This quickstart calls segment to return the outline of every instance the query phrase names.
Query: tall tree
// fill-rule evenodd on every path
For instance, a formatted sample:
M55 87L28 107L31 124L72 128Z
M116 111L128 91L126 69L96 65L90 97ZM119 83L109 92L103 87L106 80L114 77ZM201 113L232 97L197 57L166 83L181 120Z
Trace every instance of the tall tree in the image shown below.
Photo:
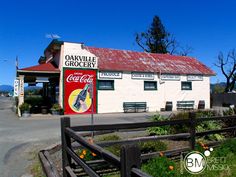
M226 84L224 92L231 92L234 88L236 81L236 52L234 48L233 50L229 51L226 57L225 57L221 51L218 55L218 59L216 64L215 65L220 68L223 75L225 76L226 80Z
M142 32L138 34L136 34L136 41L137 43L144 51L154 53L165 53L183 55L185 56L192 51L192 48L187 46L188 47L181 47L174 37L174 36L167 32L159 17L158 16L154 16L153 20L150 27L149 28L146 32Z

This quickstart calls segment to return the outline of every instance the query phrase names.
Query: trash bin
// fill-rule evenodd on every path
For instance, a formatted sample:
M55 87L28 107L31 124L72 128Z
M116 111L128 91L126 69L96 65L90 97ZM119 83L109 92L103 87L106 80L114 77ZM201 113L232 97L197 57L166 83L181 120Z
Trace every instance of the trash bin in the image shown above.
M198 104L198 109L205 109L205 101L204 100L200 100Z
M172 111L173 106L172 101L167 101L166 103L165 110L168 111Z

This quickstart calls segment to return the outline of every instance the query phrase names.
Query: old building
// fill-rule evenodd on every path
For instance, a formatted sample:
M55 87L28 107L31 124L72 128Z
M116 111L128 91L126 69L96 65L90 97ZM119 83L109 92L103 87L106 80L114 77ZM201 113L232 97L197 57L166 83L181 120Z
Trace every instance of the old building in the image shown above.
M123 112L123 103L128 102L145 102L149 111L158 111L166 107L166 103L171 103L174 110L184 108L198 108L199 101L205 103L205 108L210 108L210 76L214 75L214 72L197 60L191 57L181 56L177 56L166 54L157 54L104 48L88 47L81 43L75 43L53 40L44 51L44 56L39 58L39 65L21 69L18 70L18 78L21 84L26 83L44 83L45 96L47 96L51 102L59 102L64 109L65 114L72 114L89 113L92 111L99 113L118 112ZM22 103L24 96L22 90L20 89L19 99Z

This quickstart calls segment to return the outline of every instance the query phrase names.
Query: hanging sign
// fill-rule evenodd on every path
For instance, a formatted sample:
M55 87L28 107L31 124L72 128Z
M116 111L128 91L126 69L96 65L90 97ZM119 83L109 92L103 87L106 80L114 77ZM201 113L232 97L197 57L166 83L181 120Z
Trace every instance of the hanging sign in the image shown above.
M20 96L19 95L19 80L15 79L14 82L14 97Z
M19 81L20 86L19 84L19 93L20 95L19 96L23 97L24 95L24 81L25 80L21 79Z
M65 114L84 114L91 113L92 111L92 105L93 107L94 112L96 112L96 79L96 75L97 71L95 70L81 70L69 69L65 69L64 72L64 104ZM93 106L92 103L92 94L93 96ZM93 89L91 89L91 85L93 85Z
M190 81L203 81L203 75L187 75L187 80Z
M110 71L100 71L99 74L99 78L102 79L122 79L122 72Z
M180 79L180 75L170 74L161 74L161 80L166 80L179 81Z
M149 80L154 80L154 73L139 72L132 72L131 74L131 78L134 79Z

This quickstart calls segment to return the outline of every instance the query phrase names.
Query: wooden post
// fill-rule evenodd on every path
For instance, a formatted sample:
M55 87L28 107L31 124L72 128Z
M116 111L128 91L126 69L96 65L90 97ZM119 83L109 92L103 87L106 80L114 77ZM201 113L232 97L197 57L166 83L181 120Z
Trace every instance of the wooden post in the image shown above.
M68 154L66 150L67 147L71 147L71 143L70 138L69 136L65 134L65 128L70 127L70 118L68 117L64 117L62 118L61 119L61 139L62 147L61 145L62 151L62 165L63 173L63 177L67 177L68 176L66 170L66 166L71 165L71 158Z
M189 113L190 127L190 146L193 151L195 149L196 135L196 114L195 112L191 112Z
M130 145L122 146L121 151L121 177L131 177L131 172L132 168L140 168L141 166L141 152L138 146L133 144Z

